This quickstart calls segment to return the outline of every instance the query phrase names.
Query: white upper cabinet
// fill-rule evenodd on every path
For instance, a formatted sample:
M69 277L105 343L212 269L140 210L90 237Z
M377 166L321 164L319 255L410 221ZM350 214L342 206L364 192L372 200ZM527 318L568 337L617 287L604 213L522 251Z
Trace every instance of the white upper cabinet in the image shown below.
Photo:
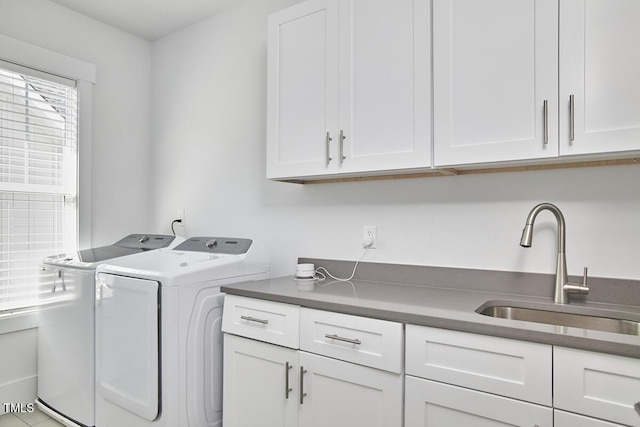
M267 178L274 178L287 176L320 175L328 173L330 150L327 132L337 127L338 31L338 0L311 0L271 15L269 19L268 48L267 166Z
M636 0L560 0L560 155L566 155L640 150L640 2ZM573 98L573 120L571 116L571 98Z
M267 178L290 180L378 174L410 170L425 171L432 167L479 166L504 162L535 161L542 163L567 156L568 160L638 154L640 146L640 0L309 0L269 16L267 139Z
M431 167L430 60L430 9L428 0L311 0L272 15L269 22L269 55L267 137L267 177L274 179L317 177L329 174L357 174L369 172Z
M430 12L428 0L350 0L340 2L340 32L339 127L337 131L337 171L342 173L431 167L430 66ZM346 137L340 150L340 131Z
M434 162L436 166L464 165L551 158L570 155L598 155L640 150L640 62L640 3L636 0L433 0Z
M436 166L456 165L526 159L556 157L558 153L557 87L558 59L558 0L433 0L434 161Z

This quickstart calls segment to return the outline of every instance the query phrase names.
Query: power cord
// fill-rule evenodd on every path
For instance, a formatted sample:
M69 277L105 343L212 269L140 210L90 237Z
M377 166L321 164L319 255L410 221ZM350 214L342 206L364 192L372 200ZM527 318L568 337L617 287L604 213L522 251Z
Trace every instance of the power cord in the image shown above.
M171 225L171 229L174 236L176 235L174 228L174 224L177 223L182 223L182 220L180 219L176 219L172 221Z
M350 281L355 275L357 268L359 264L367 253L370 247L366 246L364 251L361 257L355 262L354 268L350 277L348 278L338 278L332 275L326 268L322 267L318 267L314 272L315 276L317 277L318 281L324 281L328 276L336 281L343 282Z

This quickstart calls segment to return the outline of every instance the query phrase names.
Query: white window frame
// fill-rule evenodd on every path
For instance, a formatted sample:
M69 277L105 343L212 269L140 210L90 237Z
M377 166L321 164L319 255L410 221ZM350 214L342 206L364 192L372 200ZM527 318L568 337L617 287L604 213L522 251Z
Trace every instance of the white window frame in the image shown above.
M81 249L91 247L91 165L92 129L91 125L92 113L92 88L96 81L96 69L95 65L19 40L0 34L0 59L20 66L77 81L78 111L78 168L77 211L77 248ZM4 320L13 313L0 313L0 333L7 332L7 328L11 330L23 329L14 320L10 322Z

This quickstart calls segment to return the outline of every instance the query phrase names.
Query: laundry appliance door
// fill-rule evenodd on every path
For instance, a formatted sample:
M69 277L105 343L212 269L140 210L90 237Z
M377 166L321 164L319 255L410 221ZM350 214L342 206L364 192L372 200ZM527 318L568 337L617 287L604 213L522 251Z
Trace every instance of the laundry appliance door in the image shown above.
M156 420L160 412L159 379L159 286L156 281L99 273L96 286L96 372L97 392L98 396L138 416L150 421Z

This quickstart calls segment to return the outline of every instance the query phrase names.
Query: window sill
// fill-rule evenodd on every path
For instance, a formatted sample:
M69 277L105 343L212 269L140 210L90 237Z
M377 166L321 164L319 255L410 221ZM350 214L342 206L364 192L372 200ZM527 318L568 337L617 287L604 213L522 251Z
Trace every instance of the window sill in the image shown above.
M32 307L28 308L3 311L0 311L0 334L4 334L37 327L38 325L38 307Z

